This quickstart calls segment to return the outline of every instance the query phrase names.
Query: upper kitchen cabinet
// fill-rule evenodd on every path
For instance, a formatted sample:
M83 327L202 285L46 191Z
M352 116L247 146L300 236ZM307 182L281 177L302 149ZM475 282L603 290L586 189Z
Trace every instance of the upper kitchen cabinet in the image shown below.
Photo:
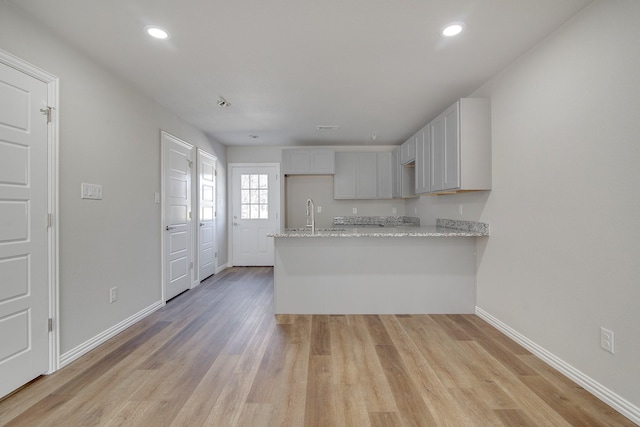
M334 180L334 199L392 199L392 177L391 152L335 152L336 166Z
M431 136L432 132L431 129L432 125L428 124L418 132L416 140L415 180L415 194L423 194L431 192L431 163L432 153Z
M414 162L416 158L416 141L417 135L413 135L405 142L401 145L400 150L400 159L401 165L405 165L410 164Z
M491 155L490 104L488 99L478 98L463 98L446 110L424 128L422 138L417 144L416 173L416 194L432 193L445 193L461 191L491 190Z
M333 175L335 172L335 156L334 151L330 149L282 149L282 158L283 174L288 175Z
M415 197L415 169L412 167L403 167L401 161L401 148L397 148L392 151L392 198L410 198Z

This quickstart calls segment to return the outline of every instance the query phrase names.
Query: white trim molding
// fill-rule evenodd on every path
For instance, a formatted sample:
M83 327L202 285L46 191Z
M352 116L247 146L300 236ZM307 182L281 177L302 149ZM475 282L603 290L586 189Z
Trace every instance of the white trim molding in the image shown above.
M482 309L476 306L475 310L475 314L496 328L504 334L528 350L543 361L569 378L598 398L635 423L640 425L640 408L631 403L558 357Z
M61 368L67 365L118 334L164 306L166 305L163 301L158 301L137 313L83 343L60 356L60 368Z

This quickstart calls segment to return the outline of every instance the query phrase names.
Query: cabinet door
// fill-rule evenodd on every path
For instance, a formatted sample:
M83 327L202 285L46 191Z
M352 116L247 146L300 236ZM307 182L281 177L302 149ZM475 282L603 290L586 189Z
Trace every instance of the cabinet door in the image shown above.
M432 148L432 127L430 123L419 132L416 147L415 174L415 194L422 194L430 192L431 180L432 172L431 168Z
M400 148L397 148L392 151L392 198L398 198L402 197L402 167L400 161Z
M443 166L442 177L443 179L441 188L445 190L460 188L460 143L459 120L459 103L457 102L443 113L444 126L443 147L444 158L442 162Z
M312 150L310 158L310 173L317 174L335 174L335 156L333 150Z
M392 187L393 183L392 168L392 152L379 152L377 155L377 198L382 199L392 199Z
M401 165L405 165L412 162L416 160L416 147L417 135L414 135L401 145Z
M445 152L445 119L443 113L431 122L431 142L432 146L430 191L441 191L444 187Z
M283 163L283 174L307 174L310 170L310 153L308 150L286 149L282 151Z
M347 152L335 152L335 159L334 192L334 199L356 199L356 158L355 153Z
M356 197L360 199L373 199L377 198L377 153L373 152L363 152L357 153L356 160Z

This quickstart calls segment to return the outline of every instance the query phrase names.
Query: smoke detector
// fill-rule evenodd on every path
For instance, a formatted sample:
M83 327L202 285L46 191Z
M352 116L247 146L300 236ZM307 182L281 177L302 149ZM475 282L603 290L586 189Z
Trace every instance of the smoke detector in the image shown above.
M221 98L217 101L217 105L220 107L225 108L231 106L231 103L227 101L227 100L222 97L219 97Z

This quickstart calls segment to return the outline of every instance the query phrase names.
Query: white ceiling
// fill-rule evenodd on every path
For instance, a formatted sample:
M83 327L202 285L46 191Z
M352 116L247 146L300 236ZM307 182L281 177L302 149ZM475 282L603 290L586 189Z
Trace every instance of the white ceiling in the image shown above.
M233 1L212 0L0 0L10 2L50 28L54 32L170 110L226 145L384 145L401 143L458 98L465 97L583 8L591 0L237 0ZM453 21L464 21L467 30L457 38L445 39L439 35L443 25ZM172 36L167 42L151 39L143 31L151 23L166 28ZM220 95L233 104L227 109L216 106ZM319 131L317 125L339 125L339 130Z

